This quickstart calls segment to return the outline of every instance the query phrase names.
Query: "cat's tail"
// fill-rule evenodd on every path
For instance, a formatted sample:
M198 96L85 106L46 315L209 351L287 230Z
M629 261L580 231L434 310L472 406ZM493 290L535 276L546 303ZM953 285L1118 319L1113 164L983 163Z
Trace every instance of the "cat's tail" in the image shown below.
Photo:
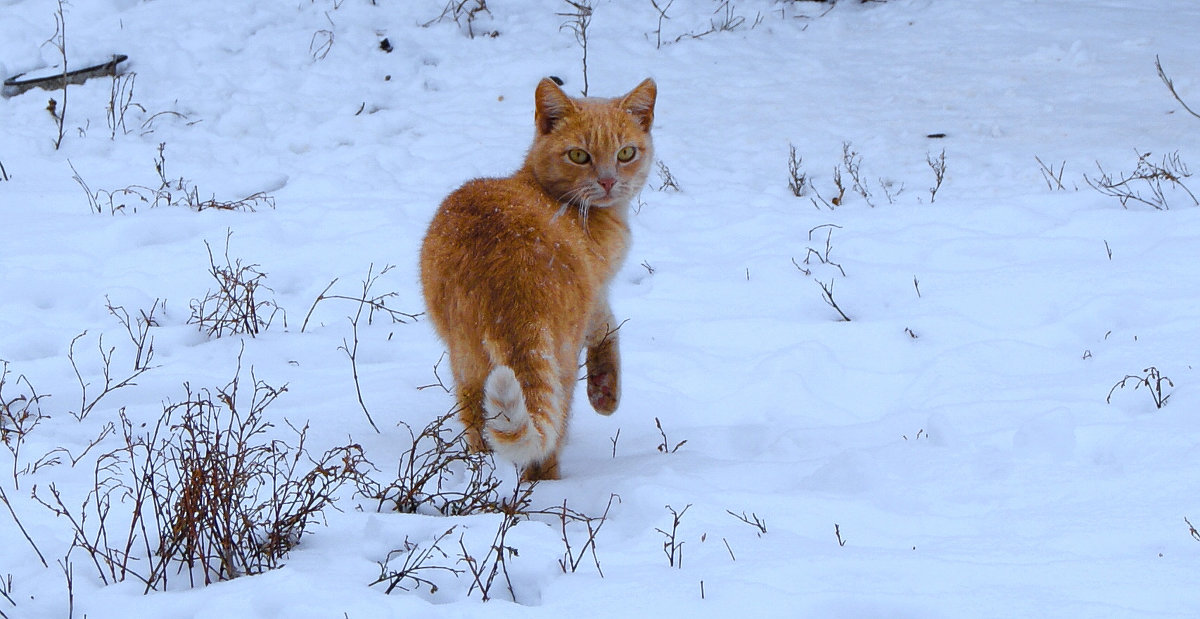
M486 414L485 438L496 454L522 468L541 462L556 451L562 432L561 428L565 419L564 404L556 386L558 382L548 361L543 359L546 367L533 370L528 389L523 390L515 372L507 365L497 365L485 381L483 403Z

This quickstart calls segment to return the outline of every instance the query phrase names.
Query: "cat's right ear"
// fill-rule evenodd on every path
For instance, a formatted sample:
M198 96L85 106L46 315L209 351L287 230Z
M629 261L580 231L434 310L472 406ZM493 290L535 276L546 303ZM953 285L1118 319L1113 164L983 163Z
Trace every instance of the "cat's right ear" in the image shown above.
M621 107L635 118L644 131L649 132L653 123L657 89L654 79L647 78L629 93L623 97L620 103Z
M535 92L536 109L535 114L535 123L540 134L548 134L569 113L574 109L574 105L570 99L561 89L556 82L549 78L544 78L538 85Z

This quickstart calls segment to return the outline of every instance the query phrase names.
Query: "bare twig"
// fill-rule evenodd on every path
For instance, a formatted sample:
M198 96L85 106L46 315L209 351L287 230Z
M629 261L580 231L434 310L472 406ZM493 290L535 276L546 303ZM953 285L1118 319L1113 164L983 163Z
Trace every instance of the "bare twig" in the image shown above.
M607 519L614 502L621 503L621 497L616 494L611 494L603 512L600 516L589 516L568 507L566 500L559 506L547 509L529 511L524 515L547 515L556 518L559 522L564 551L563 557L558 560L563 573L577 571L585 556L590 555L598 574L603 578L604 574L596 552L596 538ZM577 550L572 546L569 528L570 524L583 524L587 530L584 542Z
M16 607L16 602L13 598L13 578L11 572L0 579L0 597L9 602L10 606ZM0 618L9 619L9 616L2 610L0 610Z
M867 188L867 184L864 180L861 171L861 164L862 158L860 154L852 149L850 142L843 142L843 166L851 178L853 190L861 196L870 207L874 207L871 197L872 195ZM841 188L840 181L840 173L837 177L839 189Z
M811 247L807 248L807 252L804 261L804 265L809 265L811 257L816 256L820 263L826 265L836 267L843 277L847 276L841 264L832 261L830 257L832 249L831 238L833 229L841 229L841 226L834 224L823 224L811 228L808 233L808 239L811 243L813 233L822 228L827 228L827 236L824 247L823 252L819 252ZM799 270L807 272L806 268ZM796 264L794 260L792 264Z
M518 550L507 543L507 535L521 520L527 514L531 495L536 482L522 482L515 484L511 497L501 503L501 518L492 542L483 557L475 557L468 550L461 535L459 542L461 553L459 559L461 563L465 563L472 580L467 596L478 590L482 601L487 602L491 597L491 589L497 576L503 575L511 601L517 602L516 596L508 570L507 562L509 558L517 556Z
M1190 108L1177 93L1172 80L1166 75L1163 69L1158 55L1156 55L1155 64L1158 75L1164 83L1172 95L1183 107L1188 113L1197 118L1200 118L1200 114Z
M655 31L656 37L656 49L660 49L662 44L662 32L663 22L670 19L666 14L675 0L668 0L663 7L659 3L663 0L650 0L652 5L658 13L657 22L657 27Z
M1066 189L1062 181L1063 174L1065 169L1065 160L1061 163L1056 171L1053 166L1045 164L1039 157L1035 156L1035 159L1038 163L1044 179L1049 189L1052 191L1056 189L1061 190Z
M88 334L84 331L71 340L68 350L68 358L81 389L79 411L69 411L79 421L83 421L103 398L120 389L136 385L135 379L154 367L148 365L153 358L153 340L147 345L144 340L145 333L142 334L142 346L138 347L133 369L123 378L118 379L114 377L113 358L116 350L115 346L105 348L102 335L97 338L97 347L102 366L101 368L103 383L99 394L89 399L88 387L92 384L85 380L75 358L74 348L76 343Z
M367 277L361 282L361 295L353 296L334 294L327 294L340 278L333 279L314 301L302 324L301 333L304 331L316 307L320 302L332 299L351 301L358 303L360 313L364 306L368 307L367 324L372 324L376 312L387 314L393 323L400 323L405 324L418 319L421 314L412 314L393 309L387 306L387 300L400 296L394 291L381 294L372 294L371 290L375 285L378 279L393 269L395 265L385 265L378 273L374 273L374 264L369 265Z
M67 592L68 602L68 619L73 619L74 603L74 573L73 569L74 565L69 560L70 551L69 550L67 556L57 561L64 575Z
M106 308L118 321L125 329L135 350L133 370L148 369L154 356L154 338L149 336L150 328L159 326L154 315L161 303L165 307L165 301L156 298L149 310L139 310L138 317L131 317L127 310L122 306L114 306L106 295Z
M1184 183L1183 179L1191 177L1191 173L1177 151L1162 157L1158 164L1150 160L1152 153L1139 153L1135 170L1131 173L1114 177L1106 172L1097 161L1097 167L1100 174L1096 179L1084 176L1085 182L1102 194L1117 198L1126 209L1130 202L1145 204L1159 210L1168 210L1169 202L1163 185L1164 181L1171 187L1181 189L1192 201L1194 205L1200 206L1200 201ZM1149 193L1144 195L1139 187L1143 187Z
M834 210L843 204L846 189L843 183L841 170L841 166L835 166L832 173L833 182L837 191L837 195L827 201L820 193L816 186L810 183L816 198L810 198L815 208L819 210L821 205L823 205L830 210Z
M134 84L136 77L136 73L130 73L119 75L114 72L111 79L110 98L107 107L107 122L110 129L110 139L115 139L118 130L127 135L132 131L126 127L125 117L129 109L138 108L145 114L145 108L139 104L133 102Z
M394 322L404 322L403 318L415 319L415 315L399 312L386 307L385 300L398 295L394 292L372 297L371 290L378 278L392 269L392 265L385 266L378 274L373 273L373 262L369 267L367 277L362 281L361 296L356 298L337 295L327 296L324 291L314 303L313 308L322 300L332 298L352 300L358 303L355 315L348 318L351 324L352 343L343 339L343 344L339 349L344 351L350 361L355 388L359 404L372 427L379 433L379 429L376 425L364 401L359 376L357 362L357 354L359 342L358 329L364 310L367 309L367 321L370 325L376 310L388 313ZM326 293L336 280L336 279L326 289ZM311 317L312 308L308 313Z
M452 20L463 29L465 21L465 28L470 38L475 38L476 34L473 22L483 14L491 15L485 0L449 0L438 17L422 24L422 27L428 27L433 24L445 20ZM495 38L499 33L493 30L482 34Z
M802 168L802 157L798 156L795 146L789 143L789 159L788 163L789 181L789 188L795 197L800 197L805 194L808 183L807 175Z
M945 150L943 149L937 158L927 154L927 163L933 172L935 179L934 186L929 189L932 204L935 200L937 191L940 189L945 177L946 169Z
M379 578L369 585L388 583L385 594L390 594L398 588L404 591L413 590L403 584L411 580L413 589L418 589L422 586L427 586L431 595L438 591L438 586L431 580L421 574L432 571L444 571L456 576L461 575L464 571L431 562L435 554L444 559L450 558L439 545L443 540L455 531L456 526L451 526L448 530L438 535L434 540L424 547L405 540L404 548L390 551L385 560L379 563L381 571ZM403 562L398 569L392 567L393 560L403 556Z
M48 568L48 564L37 545L31 537L13 508L8 497L4 490L3 486L0 486L0 502L3 502L14 522L18 527L27 541L34 550L43 566Z
M5 393L9 371L7 361L0 360L0 441L12 454L12 475L15 490L20 488L20 475L34 472L40 467L50 463L41 461L24 467L20 466L22 448L29 434L45 419L50 417L41 411L40 401L48 395L38 394L25 375L18 376L15 383L18 389L18 394Z
M592 0L562 0L575 11L557 14L567 20L559 27L573 32L582 51L583 96L588 96L588 30L593 12Z
M261 299L262 291L273 293L272 289L265 285L266 274L258 270L259 264L244 265L241 259L231 260L229 253L230 239L233 233L231 229L226 234L224 257L226 263L220 267L216 262L210 245L205 241L210 263L209 273L217 284L217 289L208 291L203 299L194 299L189 303L192 313L187 324L194 324L207 335L218 338L228 335L246 334L254 337L271 326L276 315L283 314L284 324L286 328L286 312L271 299Z
M665 454L668 453L676 453L680 447L687 443L686 439L677 443L672 448L670 445L660 420L655 416L655 423L660 433L661 441L657 448L658 451Z
M439 373L439 367L444 360L447 354L444 350L432 367L432 372L436 381L437 382L415 387L419 391L434 387L438 387L444 392L448 394L452 391L450 387L446 385Z
M57 129L57 137L54 144L55 150L59 150L64 139L65 127L65 120L67 108L68 61L65 26L64 0L57 0L57 9L55 15L56 29L54 34L48 42L59 51L62 62L62 90L61 95L62 101L59 105L54 99L50 99L47 108L55 122Z
M767 528L765 522L752 512L748 517L744 511L739 515L730 510L726 510L727 513L737 519L757 529L757 535L760 536L767 533Z
M715 17L710 18L710 28L702 32L688 32L677 37L674 42L678 42L686 38L691 39L699 39L714 33L735 31L746 23L746 17L735 13L736 8L730 0L717 0L717 9L712 12ZM763 16L759 12L750 27L751 30L763 21Z
M463 515L501 512L504 506L499 492L502 482L495 474L495 463L490 453L471 450L465 436L465 429L453 423L458 411L453 409L431 421L417 434L406 423L399 424L409 432L411 444L400 456L394 480L386 485L370 483L359 488L360 494L377 501L377 510L386 508L403 513L427 513L431 511L444 515Z
M822 296L826 303L836 310L841 317L842 321L849 322L851 321L850 317L841 309L834 299L833 295L834 279L827 284L818 280L813 280L818 284L822 291Z
M317 297L310 308L303 321L300 332L303 333L305 330L314 310L319 303L327 298L326 294L336 283L339 278L334 278Z
M372 428L378 433L380 433L379 427L375 424L363 397L357 364L357 354L359 342L358 333L358 320L361 313L361 306L358 314L350 319L352 335L352 344L343 339L343 344L339 347L347 356L350 362L354 384L358 402L368 421Z
M681 510L677 511L669 505L664 506L672 514L672 523L669 532L665 530L656 528L657 531L664 536L663 550L667 557L670 566L682 569L683 565L683 561L682 548L685 542L678 539L678 528L681 522L683 516L691 506L690 503Z
M335 41L335 34L333 29L336 27L327 11L324 15L329 23L330 28L326 29L320 29L314 32L310 41L309 52L311 57L316 61L325 59L331 51Z
M656 160L656 165L657 171L660 181L660 185L656 189L660 191L673 191L677 192L681 190L679 185L670 170L664 162L660 160Z
M899 182L898 188L896 182L888 179L880 178L879 177L878 182L882 191L884 192L885 196L888 200L889 204L894 204L896 198L904 191L905 185Z
M136 212L138 203L154 208L161 206L181 206L200 211L211 209L229 211L255 211L261 207L275 208L274 197L264 192L258 192L236 200L219 200L214 196L202 199L198 186L184 178L169 178L166 171L165 144L160 142L154 162L155 170L159 180L158 188L140 185L129 185L121 189L92 191L71 164L74 179L85 191L92 211L102 214L101 202L106 200L109 212L114 215L118 212L127 212L127 206L134 205L129 210ZM149 118L143 126L162 114L179 114L172 112L164 112Z
M1113 386L1106 399L1106 403L1111 403L1111 397L1118 388L1124 388L1129 381L1134 381L1134 391L1145 385L1157 409L1162 409L1168 403L1171 393L1163 394L1162 386L1164 382L1170 387L1174 387L1173 382L1167 377L1161 374L1156 367L1152 366L1143 370L1143 376L1127 375Z

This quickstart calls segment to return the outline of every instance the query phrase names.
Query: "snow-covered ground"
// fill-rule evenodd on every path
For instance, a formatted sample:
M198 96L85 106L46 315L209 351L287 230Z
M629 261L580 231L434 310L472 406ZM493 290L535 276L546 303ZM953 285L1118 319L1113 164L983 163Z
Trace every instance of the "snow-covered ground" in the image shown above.
M103 77L69 88L61 149L43 89L0 100L0 350L9 372L2 393L15 411L35 390L44 419L0 455L0 485L13 510L0 509L0 613L8 617L406 617L410 616L1197 617L1200 546L1184 518L1200 523L1200 375L1200 206L1166 180L1166 211L1100 194L1085 179L1132 174L1142 154L1200 165L1200 119L1187 114L1155 73L1156 55L1184 101L1200 110L1199 5L1168 0L807 2L675 0L661 17L649 0L597 0L588 30L587 73L590 95L622 94L649 75L659 82L655 145L678 190L654 174L632 223L635 245L611 295L623 328L624 396L618 413L600 418L579 397L560 480L536 487L532 508L562 505L596 517L614 500L590 556L564 574L559 524L543 516L516 524L505 539L515 604L499 582L484 603L467 576L430 572L438 593L371 586L390 550L428 545L454 525L434 563L465 570L460 554L484 557L501 518L493 514L452 517L386 512L347 485L277 570L191 590L173 571L167 591L147 594L134 578L106 587L68 522L33 500L53 486L76 511L93 487L96 458L123 445L119 429L87 448L121 412L142 432L190 387L216 389L233 379L242 347L242 377L288 388L266 411L269 437L296 441L289 427L307 424L310 453L357 442L386 484L411 441L400 421L419 429L453 405L432 371L444 351L427 322L358 321L356 364L362 396L381 432L363 415L348 355L357 303L334 297L314 305L320 294L358 296L364 278L394 264L371 288L398 312L422 313L415 256L426 224L443 195L470 177L507 174L521 162L532 133L532 90L541 76L558 75L575 94L583 89L582 54L562 0L492 0L473 23L437 20L443 0L296 0L292 2L74 0L64 5L69 66L126 53L122 82ZM206 242L221 265L227 256L266 274L259 295L282 309L259 336L207 337L189 322L192 303L214 288ZM55 65L55 1L0 0L0 68L5 76ZM74 418L104 386L102 350L112 349L113 379L129 375L135 346L106 305L155 312L153 367ZM160 187L155 161L201 200L233 201L263 191L253 212L152 205L118 189ZM789 144L812 186L799 198L789 188ZM679 511L676 537L683 565L670 566L663 544ZM115 87L126 111L115 129L106 118ZM871 198L854 191L843 147ZM128 505L114 501L111 519L128 521ZM838 167L847 190L837 206L834 175ZM97 213L75 175L101 198ZM762 521L766 533L728 513ZM848 322L823 297L823 283Z

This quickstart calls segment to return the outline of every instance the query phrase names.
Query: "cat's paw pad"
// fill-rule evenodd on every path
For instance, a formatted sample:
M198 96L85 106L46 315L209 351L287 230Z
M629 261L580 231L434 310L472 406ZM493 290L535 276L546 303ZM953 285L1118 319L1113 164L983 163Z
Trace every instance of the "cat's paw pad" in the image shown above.
M587 375L587 392L590 404L600 414L609 415L615 411L619 403L619 393L618 378L616 372L594 372Z

